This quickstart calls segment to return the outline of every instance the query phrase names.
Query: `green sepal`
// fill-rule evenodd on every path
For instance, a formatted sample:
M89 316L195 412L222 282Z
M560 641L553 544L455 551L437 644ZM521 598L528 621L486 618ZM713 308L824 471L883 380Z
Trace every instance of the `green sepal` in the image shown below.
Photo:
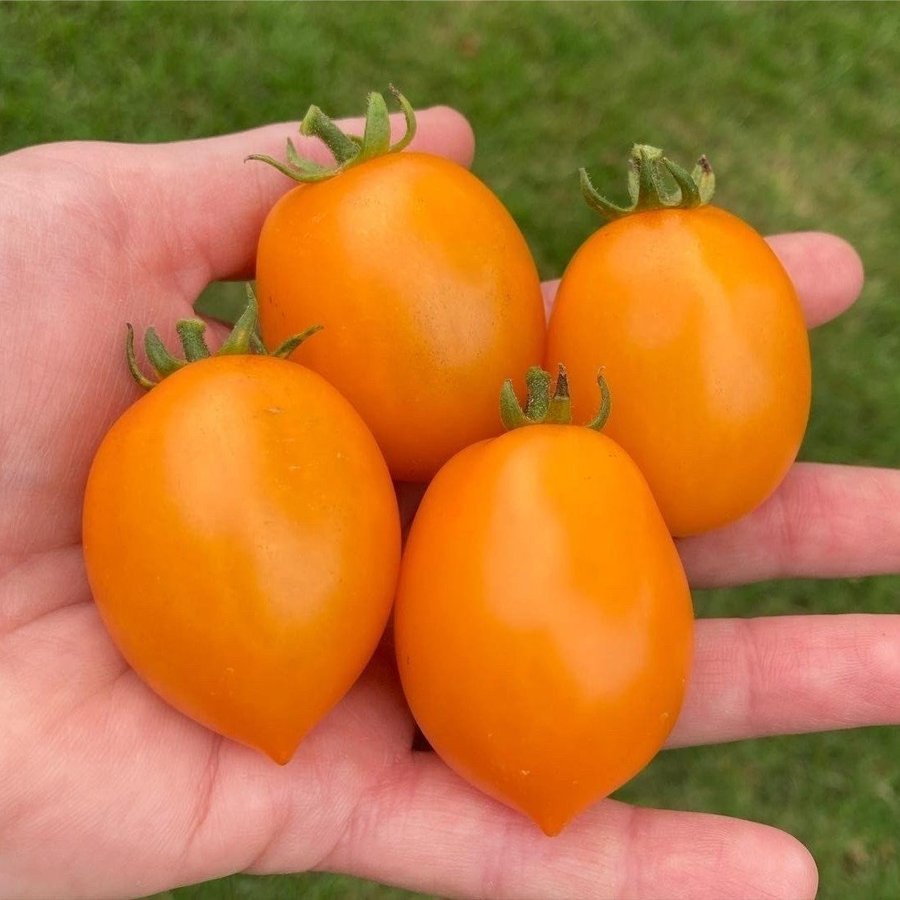
M714 192L715 179L712 169L706 156L701 156L692 173L668 159L660 149L646 145L635 144L630 154L628 176L628 188L631 202L630 207L616 204L600 194L593 184L585 168L578 169L582 194L589 207L609 221L640 212L664 209L691 209L710 203ZM668 181L674 182L675 191L669 187Z
M148 391L158 383L147 378L141 372L137 363L134 346L134 329L131 323L126 323L126 359L129 370L133 378L138 385Z
M350 142L356 152L352 155L357 158L357 162L368 160L387 153L390 147L390 123L388 110L386 102L382 94L375 92L369 92L367 99L364 130L361 145L355 146Z
M587 427L597 431L602 430L608 420L611 410L611 395L608 385L601 368L597 380L600 391L601 399L600 407L593 420L587 423Z
M288 177L308 183L327 180L335 174L333 170L304 159L300 166L283 163L270 156L264 155L252 155L247 157L247 160L256 160L264 162L272 166ZM297 178L297 171L303 171L303 179Z
M317 324L310 327L304 331L287 339L267 355L274 357L285 359L298 347L306 340L313 335L322 330L324 326Z
M171 374L188 363L184 360L179 360L171 355L154 329L150 326L145 333L145 351L149 360L156 371L163 377Z
M246 307L234 325L232 330L218 350L218 355L243 355L251 352L251 340L257 335L258 321L258 306L256 296L251 286L248 282L245 288L246 298Z
M699 185L688 171L673 162L667 160L666 168L679 188L680 196L679 208L690 209L701 205L701 199Z
M230 333L215 354L211 353L204 339L205 323L198 319L184 319L175 325L182 342L185 358L181 359L172 356L152 327L147 329L144 342L145 352L160 381L191 363L211 356L236 355L261 355L284 359L308 338L322 329L322 325L314 325L302 332L287 339L269 354L258 334L258 303L252 288L249 283L246 288L247 296L247 305ZM160 382L146 377L140 370L135 355L133 326L129 323L126 327L126 359L130 373L138 385L147 391Z
M390 119L386 101L382 94L373 91L368 95L363 136L347 134L317 106L311 105L298 127L303 136L319 138L328 148L335 160L335 165L325 166L300 156L292 141L288 139L286 147L286 163L264 154L252 154L246 159L260 161L272 166L285 175L300 183L314 183L328 179L350 168L380 156L401 151L409 145L416 133L416 119L413 107L392 84L390 88L404 116L406 126L404 135L395 143L390 143Z
M708 204L712 199L715 189L715 176L708 159L705 155L702 155L690 175L698 187L701 201L702 204Z
M415 136L417 131L417 125L415 112L413 107L404 95L391 83L389 88L397 102L404 116L405 124L405 130L401 138L389 147L389 152L395 153L404 150L411 143Z
M535 423L527 418L516 395L512 380L508 379L502 385L500 396L500 415L504 428L511 430Z

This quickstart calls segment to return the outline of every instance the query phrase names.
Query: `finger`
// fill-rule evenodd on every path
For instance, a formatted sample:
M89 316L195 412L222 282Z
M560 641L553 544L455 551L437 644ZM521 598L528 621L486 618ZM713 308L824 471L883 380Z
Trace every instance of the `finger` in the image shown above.
M768 241L787 271L797 290L809 327L814 327L831 320L851 306L861 293L864 277L863 266L860 257L851 245L837 236L819 232L801 232L771 236Z
M608 799L578 817L557 837L547 838L524 817L494 802L461 781L431 753L416 754L400 776L361 803L334 850L319 866L449 897L500 898L611 898L715 898L780 897L795 899L815 896L817 873L809 853L789 835L767 826L711 815L637 809Z
M197 294L209 281L252 276L257 239L266 214L277 199L296 183L266 164L245 158L256 153L284 159L286 138L292 138L300 155L321 163L334 162L321 141L299 135L296 124L283 123L214 138L152 145L124 145L100 143L55 144L26 151L39 161L52 165L56 161L85 166L90 172L102 167L128 219L129 249L132 255L140 253L144 270L181 274L183 292ZM474 150L473 130L462 115L448 107L434 107L417 113L417 132L410 149L443 155L463 165L470 165ZM337 123L352 134L361 132L362 119L349 119ZM391 116L393 139L403 134L403 115Z
M797 291L809 327L820 325L836 317L854 303L861 291L864 277L862 262L854 248L844 240L834 235L818 232L801 232L773 236L767 239L788 273ZM549 316L559 282L555 280L543 284L545 307Z
M697 622L694 666L684 707L669 742L669 746L698 745L757 737L900 723L900 615L842 615L838 616L797 616L776 618L701 620Z
M554 279L554 280L543 282L541 286L546 318L549 318L559 285L561 279Z
M679 540L678 547L690 581L696 587L725 586L775 578L796 577L850 577L900 572L900 470L806 463L796 464L774 494L753 512L730 526L702 535Z

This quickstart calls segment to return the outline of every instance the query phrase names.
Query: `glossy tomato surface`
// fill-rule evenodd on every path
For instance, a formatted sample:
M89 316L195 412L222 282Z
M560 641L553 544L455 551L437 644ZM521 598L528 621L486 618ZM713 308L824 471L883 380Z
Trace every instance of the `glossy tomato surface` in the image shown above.
M598 370L602 366L613 396L612 412L604 431L627 451L642 470L674 535L687 535L719 527L753 510L776 488L796 456L804 434L810 407L810 355L804 319L792 282L765 240L747 224L722 209L708 206L690 210L663 210L633 214L602 227L580 247L563 275L549 327L546 367L564 363L569 373L576 421L586 421L592 414L591 402Z
M496 400L504 380L543 360L546 327L538 273L522 234L503 205L483 183L458 164L427 154L405 152L372 159L323 182L299 186L285 194L271 210L260 235L256 273L262 336L271 347L314 322L324 325L324 332L297 350L292 358L322 374L353 403L375 434L395 479L425 481L454 453L473 442L500 432Z
M690 594L676 549L642 475L620 447L599 433L571 426L529 426L462 451L439 472L424 496L405 548L395 610L396 651L403 688L417 722L437 753L460 775L494 797L530 816L548 834L557 834L574 815L619 787L647 764L664 742L678 717L689 673L693 624Z
M84 552L90 584L102 617L122 653L139 675L169 703L213 730L265 752L279 763L286 763L301 739L349 689L374 651L389 615L399 562L399 521L393 485L373 437L347 401L317 374L279 359L228 355L193 363L162 381L124 413L107 434L93 462L86 490L83 523Z

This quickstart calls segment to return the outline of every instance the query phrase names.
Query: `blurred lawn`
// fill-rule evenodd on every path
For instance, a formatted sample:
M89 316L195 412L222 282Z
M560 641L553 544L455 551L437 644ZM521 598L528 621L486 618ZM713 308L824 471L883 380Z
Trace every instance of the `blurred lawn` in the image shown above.
M359 113L365 91L395 82L416 104L451 103L467 113L479 139L475 171L498 191L526 232L544 276L555 276L596 223L579 201L575 169L588 163L597 183L624 189L623 160L632 141L653 142L683 162L708 151L720 178L717 199L766 232L812 228L836 231L858 246L869 278L861 302L845 319L819 329L813 338L816 399L803 458L896 466L900 454L900 202L900 6L889 4L321 4L256 4L0 4L0 151L56 139L171 140L236 130L274 120L297 121L311 101L338 115ZM822 898L894 898L900 896L900 730L873 729L829 735L784 738L666 753L619 795L635 802L743 816L789 829L810 847L820 865ZM699 615L897 610L898 578L819 583L804 581L698 594ZM239 877L164 894L177 898L394 898L405 894L339 876Z

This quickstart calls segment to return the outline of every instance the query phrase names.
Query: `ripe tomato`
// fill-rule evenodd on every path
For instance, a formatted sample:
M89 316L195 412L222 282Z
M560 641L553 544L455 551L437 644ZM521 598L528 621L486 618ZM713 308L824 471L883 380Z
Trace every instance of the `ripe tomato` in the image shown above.
M521 232L494 193L463 167L440 157L415 152L389 153L384 146L381 155L345 164L335 176L296 187L278 200L265 222L259 240L256 274L262 337L273 344L312 320L325 325L323 335L298 350L292 358L322 374L352 402L374 433L396 480L425 481L458 449L499 432L495 398L505 378L543 360L546 325L537 270Z
M689 672L692 644L691 598L677 551L639 468L612 440L588 428L538 423L469 447L452 458L429 485L411 529L403 557L394 615L396 652L403 688L417 722L437 753L460 775L495 798L529 815L547 835L557 834L574 815L620 786L645 766L665 741L679 713Z
M689 208L656 208L624 215L601 228L580 247L564 273L550 320L546 364L565 363L570 374L577 421L589 413L583 397L602 363L616 402L605 432L622 446L641 468L674 535L687 535L719 527L753 510L776 488L797 454L808 419L811 383L808 338L800 305L789 277L763 238L742 220L720 208L704 205Z
M341 698L364 668L379 640L389 614L399 562L399 518L392 483L374 439L350 404L318 374L281 360L255 356L221 356L195 362L172 374L125 412L105 436L91 468L84 504L83 543L89 581L100 613L117 645L136 672L168 702L203 725L287 763L301 738Z

